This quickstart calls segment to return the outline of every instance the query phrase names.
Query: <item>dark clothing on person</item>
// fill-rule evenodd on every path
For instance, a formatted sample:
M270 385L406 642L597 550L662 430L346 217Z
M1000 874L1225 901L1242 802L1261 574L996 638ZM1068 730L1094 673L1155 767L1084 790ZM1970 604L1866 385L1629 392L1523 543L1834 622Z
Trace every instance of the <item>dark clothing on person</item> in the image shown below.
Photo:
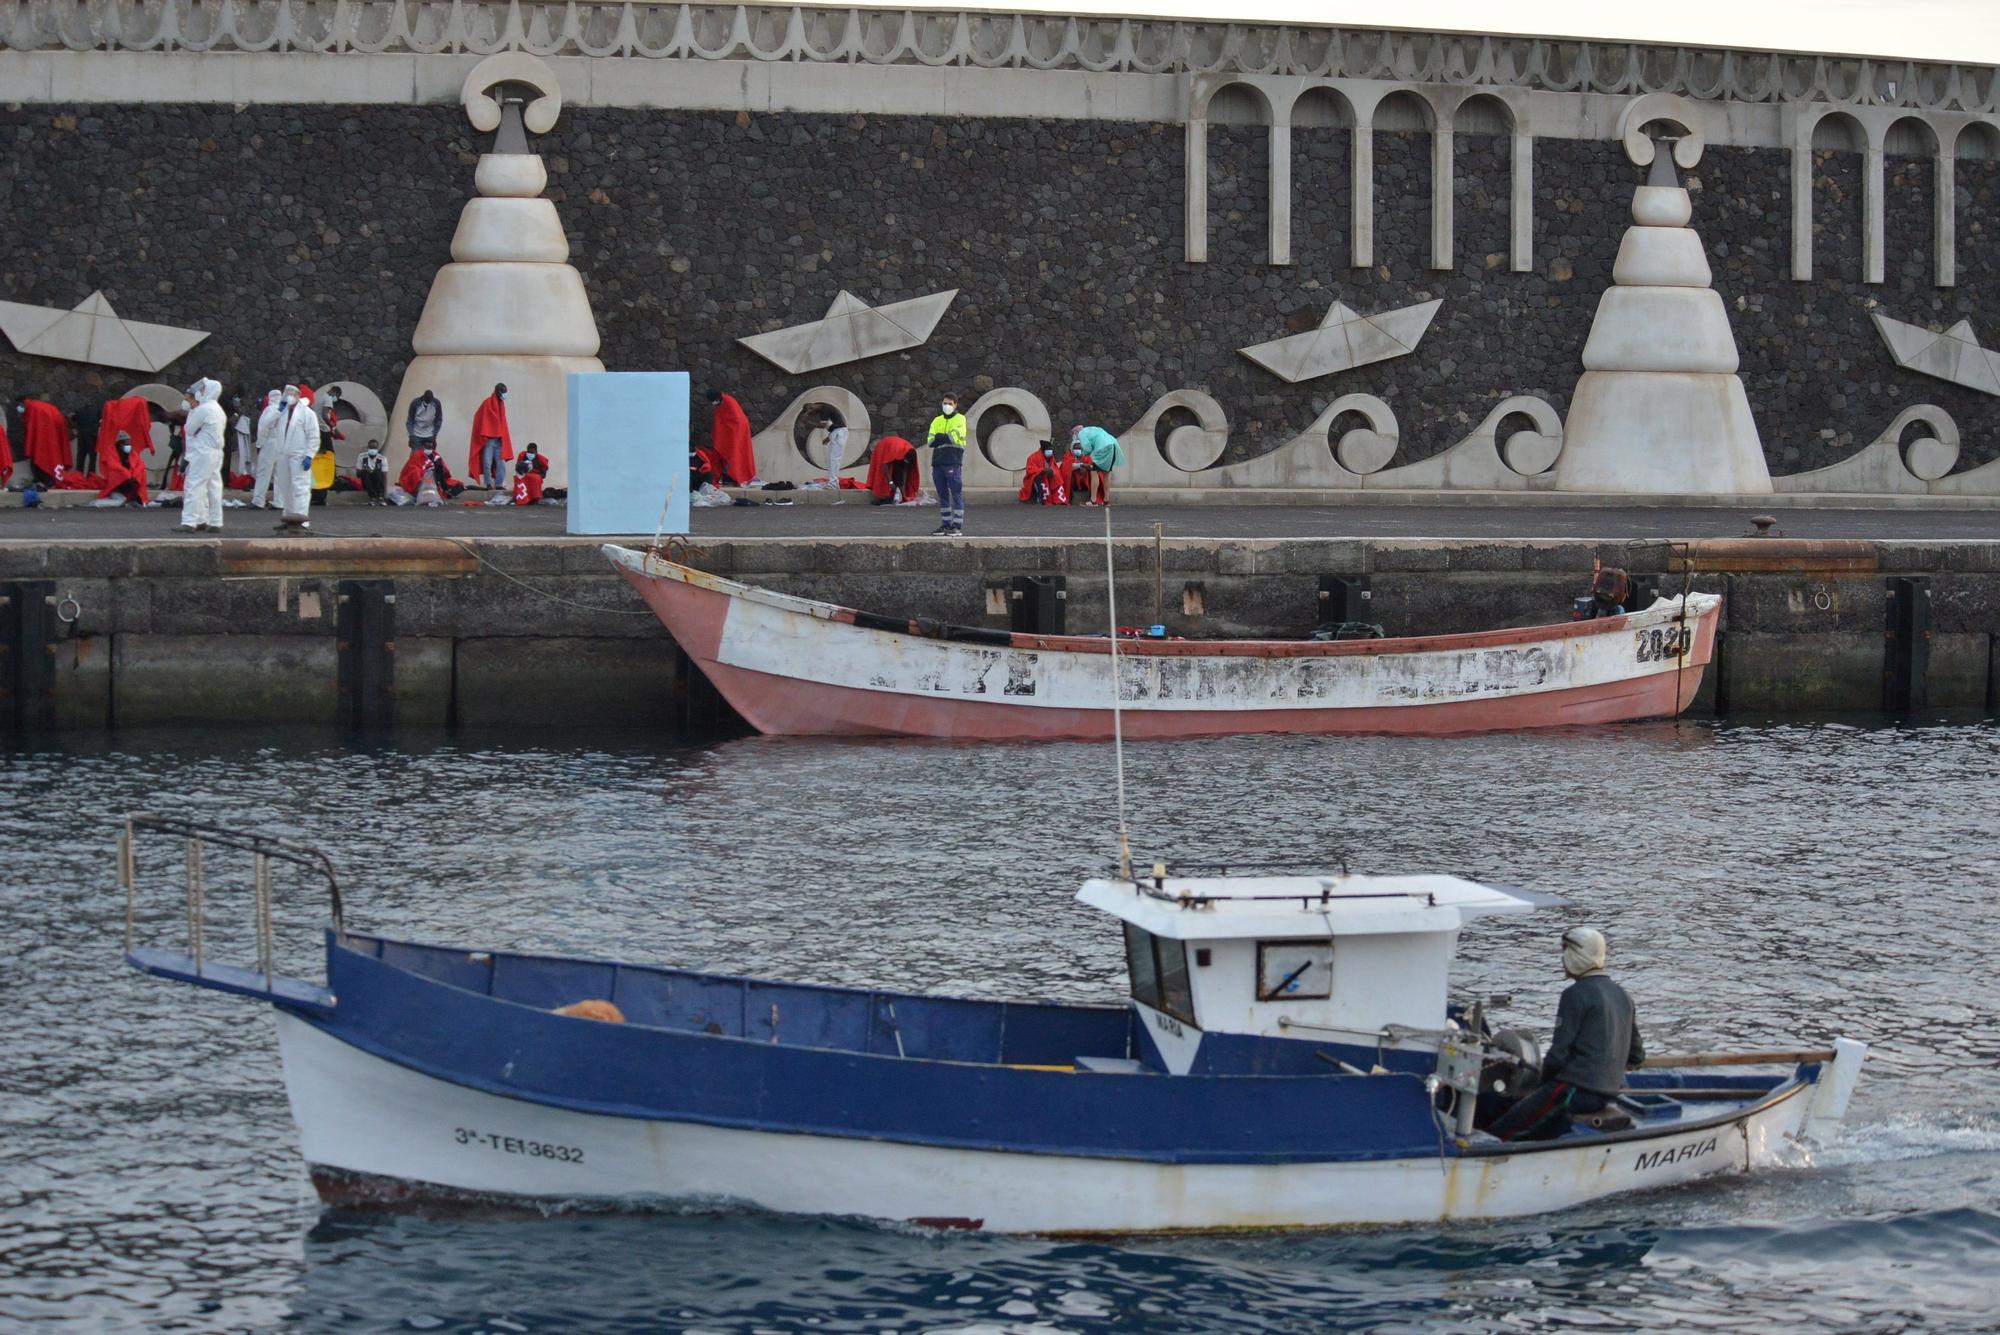
M1571 1129L1573 1115L1595 1113L1607 1107L1612 1100L1603 1095L1559 1080L1542 1082L1491 1124L1486 1130L1501 1141L1534 1141L1555 1139Z
M77 472L88 475L97 472L98 455L97 448L103 413L102 405L98 403L89 403L78 409L75 415L76 437Z
M442 426L442 405L429 390L411 402L406 421L406 429L414 447L419 444L429 445L435 442Z
M1632 1001L1623 988L1603 973L1593 973L1573 981L1560 997L1555 1031L1541 1069L1544 1081L1558 1080L1604 1095L1614 1095L1623 1085L1625 1072L1643 1061L1645 1055Z
M1626 1071L1642 1063L1645 1055L1632 1001L1623 988L1599 970L1574 979L1560 997L1555 1031L1541 1067L1539 1084L1486 1128L1502 1141L1555 1139L1571 1129L1573 1115L1596 1113L1609 1106L1623 1085Z

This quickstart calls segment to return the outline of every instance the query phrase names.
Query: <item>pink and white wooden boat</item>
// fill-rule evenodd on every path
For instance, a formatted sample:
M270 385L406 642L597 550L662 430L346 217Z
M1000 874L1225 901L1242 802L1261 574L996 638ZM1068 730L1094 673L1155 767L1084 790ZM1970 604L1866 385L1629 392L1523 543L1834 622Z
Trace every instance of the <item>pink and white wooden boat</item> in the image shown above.
M1690 593L1624 616L1463 634L1347 641L1121 640L1118 646L1119 697L1127 739L1258 733L1460 734L1673 717L1690 704L1712 655L1720 603L1717 595ZM728 703L759 732L784 735L895 735L967 739L1109 739L1113 732L1110 640L1104 637L1031 635L897 620L755 588L639 551L607 544L603 549Z

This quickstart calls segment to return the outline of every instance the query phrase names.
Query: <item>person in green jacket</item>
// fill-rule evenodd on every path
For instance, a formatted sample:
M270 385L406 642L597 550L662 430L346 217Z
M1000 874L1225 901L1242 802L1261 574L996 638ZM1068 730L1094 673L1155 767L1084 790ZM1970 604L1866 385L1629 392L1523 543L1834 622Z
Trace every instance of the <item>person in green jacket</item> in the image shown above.
M1108 504L1110 475L1114 469L1124 464L1125 456L1117 437L1098 426L1079 425L1073 428L1071 436L1073 453L1079 450L1090 463L1095 494L1085 502L1094 505Z
M963 534L964 506L962 488L963 461L967 439L967 418L957 410L956 395L948 393L941 397L939 414L933 418L926 433L924 444L932 450L932 473L939 500L941 521L933 536Z

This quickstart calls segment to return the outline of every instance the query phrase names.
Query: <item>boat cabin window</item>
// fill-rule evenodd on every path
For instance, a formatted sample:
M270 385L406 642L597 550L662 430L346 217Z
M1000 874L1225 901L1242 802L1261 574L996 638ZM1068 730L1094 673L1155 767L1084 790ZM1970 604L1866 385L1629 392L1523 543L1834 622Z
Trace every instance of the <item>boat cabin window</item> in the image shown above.
M1195 1023L1186 949L1181 941L1156 936L1128 922L1123 925L1132 998L1143 1004L1191 1024Z
M1332 984L1332 941L1265 941L1257 943L1257 994L1260 1001L1299 999L1322 999L1330 997Z

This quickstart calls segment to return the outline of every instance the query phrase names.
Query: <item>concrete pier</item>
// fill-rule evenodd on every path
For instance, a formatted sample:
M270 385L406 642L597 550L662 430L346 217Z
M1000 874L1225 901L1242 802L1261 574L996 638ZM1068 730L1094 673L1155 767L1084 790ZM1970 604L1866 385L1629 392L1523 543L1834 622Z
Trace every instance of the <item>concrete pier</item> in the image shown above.
M55 727L75 730L168 723L333 723L338 711L337 583L346 578L386 579L394 584L394 720L413 725L520 723L672 728L681 716L675 645L587 539L357 539L0 543L0 596L23 580L51 588ZM1366 577L1371 619L1395 634L1424 634L1559 621L1588 586L1593 560L1725 595L1719 658L1697 710L1745 715L1880 709L1890 579L1907 575L1929 579L1928 703L1933 708L1990 706L2000 691L2000 541L1714 539L1589 542L1555 539L1174 539L1118 543L1119 607L1126 624L1161 620L1175 635L1303 637L1317 621L1320 576ZM835 541L700 538L695 565L753 583L877 611L978 625L1006 625L1006 582L1017 573L1065 575L1071 630L1089 631L1105 622L1102 543L1054 538L939 543L924 539L852 538Z

